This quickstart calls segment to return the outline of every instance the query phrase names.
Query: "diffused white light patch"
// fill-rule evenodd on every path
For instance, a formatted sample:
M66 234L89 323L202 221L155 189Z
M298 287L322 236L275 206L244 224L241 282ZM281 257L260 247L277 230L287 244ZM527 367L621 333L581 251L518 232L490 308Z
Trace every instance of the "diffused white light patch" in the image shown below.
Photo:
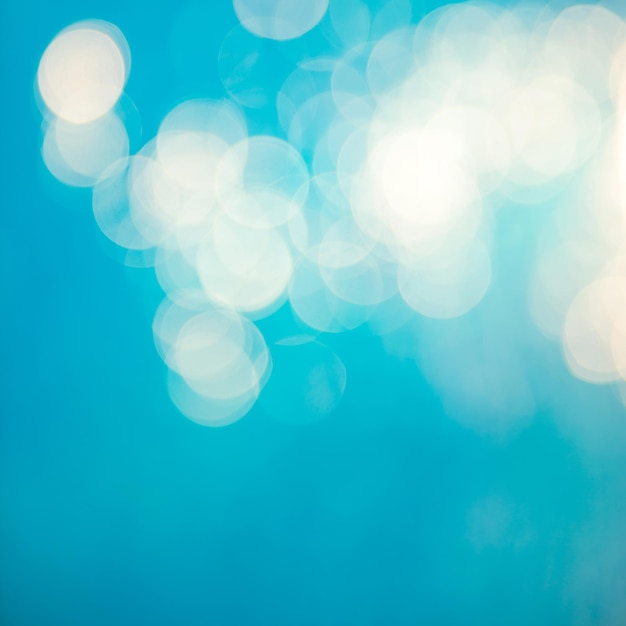
M609 78L609 89L610 95L614 103L622 107L626 101L626 43L623 43L620 47L612 60Z
M514 342L514 335L499 333L493 319L483 318L478 329L462 322L448 325L445 333L432 342L432 337L423 337L418 347L421 368L441 399L447 414L454 419L468 426L496 434L510 433L511 429L528 423L536 413L536 400L524 362L520 355L520 346Z
M434 318L453 318L463 315L475 307L483 298L491 281L491 263L489 253L480 241L475 241L469 247L454 252L403 263L398 268L398 282L400 294L409 306L423 315Z
M407 27L390 33L381 39L374 47L369 57L367 68L367 78L371 91L375 94L382 94L398 86L409 77L411 71L415 70L413 51L414 29Z
M316 422L327 417L336 410L344 394L346 386L346 369L343 363L332 350L320 342L306 336L295 336L277 342L271 349L273 364L272 377L262 392L260 402L263 409L272 417L283 422L300 425Z
M185 101L174 108L165 116L159 128L159 133L180 132L188 132L199 133L208 135L209 142L213 136L230 145L247 138L247 125L244 115L238 106L228 100L193 99Z
M312 177L296 194L294 201L297 210L286 225L292 243L300 254L306 256L317 264L319 260L319 247L331 228L334 229L333 241L339 242L355 238L371 249L374 244L358 228L351 217L347 201L336 189L336 178L330 173Z
M244 416L254 405L271 372L271 359L262 335L252 323L231 311L205 308L199 313L165 299L158 310L153 323L155 343L161 356L169 368L168 387L172 401L187 418L202 425L216 427L228 425Z
M220 161L217 175L219 182L219 192L223 209L235 222L254 228L272 228L285 223L299 210L301 204L306 200L308 189L309 174L301 155L288 143L277 138L266 136L256 136L238 142L228 150Z
M164 151L164 163L156 157L156 141L150 142L133 161L129 181L130 210L133 220L144 237L155 245L166 243L171 247L175 243L183 249L198 243L206 236L218 207L218 202L215 192L215 172L210 169L216 161L210 147L220 150L223 146L221 141L211 136L210 142L202 140L199 148L195 134L181 135L171 133L163 143L166 147ZM186 158L177 152L178 138L186 143L188 138L193 149L199 149L201 157L188 169L184 168Z
M620 329L618 323L623 324L624 309L612 310L616 302L615 295L626 292L626 278L610 277L598 279L583 289L575 298L568 311L563 331L563 345L566 361L572 372L578 377L590 382L599 383L614 382L621 377L615 362L612 345L615 331ZM618 302L623 305L623 297Z
M167 174L163 165L154 157L155 145L151 142L145 146L141 153L132 159L128 176L128 182L129 208L132 220L143 237L153 245L159 245L171 236L175 230L180 219L184 219L183 207L185 202L185 190L179 185Z
M198 313L206 310L206 308L196 310L181 305L167 298L165 298L158 307L152 323L153 337L158 354L170 369L176 368L174 348L176 343L176 340L181 328Z
M333 293L324 280L319 265L305 257L301 257L294 266L292 278L289 287L289 299L291 307L296 316L309 327L322 332L331 332L336 333L354 329L366 322L374 312L374 307L362 306L347 302Z
M478 185L483 193L489 193L498 188L510 165L512 148L505 129L496 116L489 111L485 111L477 107L463 106L449 106L441 109L428 123L428 129L457 137L460 143L464 168L475 176Z
M178 247L174 244L170 245L165 244L158 247L154 260L154 268L159 284L169 299L183 306L189 307L200 310L210 308L210 302L203 289L196 268L196 249L189 250Z
M277 231L249 228L223 217L214 223L209 239L198 249L196 270L205 293L210 300L243 312L265 315L272 306L279 302L286 291L292 272L291 254L282 236Z
M207 397L198 393L188 385L182 377L170 370L168 374L168 388L171 400L178 409L186 418L203 426L216 427L223 427L234 423L246 415L256 403L258 396L258 390L253 389L242 395L234 398L221 400Z
M545 242L538 256L535 268L531 276L529 294L529 304L535 323L546 335L560 340L568 309L579 292L597 278L600 272L608 271L607 263L611 256L611 246L605 241L599 241L592 232L594 223L581 223L581 216L591 209L593 220L600 212L596 210L600 205L604 211L607 205L600 200L591 199L589 207L565 206L561 220L566 214L570 231L562 233L556 241L552 239ZM617 235L620 240L623 236L614 223L612 235ZM619 276L619 271L616 266L614 274Z
M41 59L37 76L39 91L47 107L57 116L70 123L81 124L95 120L111 110L121 95L126 81L129 68L130 57L127 45L120 31L114 26L105 22L94 21L76 24L61 32L49 45Z
M356 124L367 123L371 118L375 109L375 104L366 75L366 69L373 47L372 43L365 43L349 51L336 63L331 76L331 88L332 98L337 109L344 118Z
M286 40L298 38L313 28L320 22L328 7L329 0L309 0L305 3L298 0L233 0L233 5L238 18L242 26L259 37L278 40Z
M575 261L576 246L561 243L544 251L539 258L531 279L529 294L530 309L536 324L545 334L556 339L560 338L568 307L581 287L580 280L581 266Z
M224 159L226 168L225 172L227 181L242 184L248 192L271 187L278 187L284 191L285 195L292 196L298 191L308 178L307 168L300 154L288 143L280 139L269 136L254 136L235 144Z
M524 166L535 175L535 181L528 174L528 183L543 183L546 178L554 178L577 167L592 154L599 142L601 129L601 118L596 105L587 94L573 83L558 76L545 76L537 79L519 89L513 98L508 116L508 125L512 144Z
M42 150L44 161L50 172L58 179L66 184L81 187L93 186L101 175L115 162L128 156L129 150L129 141L125 126L115 113L111 112L96 120L83 124L74 124L58 119L51 122L46 131Z
M252 323L227 310L214 310L194 316L184 324L177 335L174 346L174 369L196 393L210 400L223 401L234 400L246 396L251 392L258 392L263 383L270 359L263 337Z
M475 66L488 60L498 43L502 41L504 36L495 15L500 9L489 5L477 6L472 3L462 3L442 7L439 18L434 25L432 36L430 55L433 60L445 60L449 62L458 62L466 66ZM416 35L416 46L421 43Z
M351 304L366 307L379 305L393 295L396 289L395 284L390 275L386 276L379 260L373 255L369 255L360 259L351 261L346 258L340 263L327 266L322 265L321 271L324 281L331 292L341 299ZM322 262L328 262L327 258Z
M410 128L395 128L374 145L368 157L367 167L361 178L361 187L356 187L352 200L355 218L360 225L370 224L367 233L378 230L383 241L392 249L408 249L416 256L434 252L457 236L463 241L472 236L480 220L481 208L481 195L473 178L465 168L463 146L460 139L451 133Z
M330 91L316 94L307 100L293 113L287 130L289 142L302 152L314 150L320 137L328 127L329 122L337 116L338 112L335 99Z
M556 18L548 31L545 49L546 61L562 75L570 76L600 102L606 101L609 94L609 76L613 59L626 38L626 26L620 17L604 7L581 3L564 9Z
M366 307L378 305L391 297L397 290L394 272L390 269L390 265L375 255L376 242L364 236L351 218L343 218L332 225L326 232L313 257L320 268L320 273L329 290L340 299L354 305Z

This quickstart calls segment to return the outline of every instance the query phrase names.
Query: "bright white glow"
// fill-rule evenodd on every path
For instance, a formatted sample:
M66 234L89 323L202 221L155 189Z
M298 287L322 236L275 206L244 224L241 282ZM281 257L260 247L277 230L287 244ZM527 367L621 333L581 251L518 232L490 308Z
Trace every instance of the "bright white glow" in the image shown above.
M256 136L241 141L232 146L221 159L217 173L219 184L219 192L224 211L235 221L254 228L272 228L288 221L306 199L309 177L307 168L300 154L288 143L279 139L267 136Z
M408 127L400 127L385 135L373 146L359 184L353 188L352 207L357 222L371 237L375 233L392 249L406 249L416 256L438 249L453 236L464 239L473 234L481 213L481 197L474 179L467 171L464 160L465 150L460 138L451 132Z
M129 71L127 46L119 30L110 24L98 22L80 23L61 32L50 44L42 56L37 75L39 91L47 107L57 116L70 123L80 124L92 121L107 113L116 103L122 92Z
M429 121L428 128L432 131L455 137L459 140L463 165L466 171L474 175L477 183L484 194L496 190L509 168L511 159L511 145L504 126L496 116L490 112L474 106L450 106L442 109Z

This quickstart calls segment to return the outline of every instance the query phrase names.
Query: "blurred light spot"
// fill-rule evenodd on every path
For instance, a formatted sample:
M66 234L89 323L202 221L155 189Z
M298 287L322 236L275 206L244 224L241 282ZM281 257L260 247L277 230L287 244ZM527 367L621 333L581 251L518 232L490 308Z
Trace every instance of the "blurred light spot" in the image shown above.
M284 240L277 231L256 229L243 226L226 218L221 218L215 222L210 236L198 249L196 270L207 297L212 301L239 311L265 315L272 306L281 302L281 298L286 291L292 273L292 262L289 250Z
M220 400L207 397L196 392L178 375L170 370L168 374L168 388L171 399L180 412L190 420L204 426L215 427L227 426L239 420L249 412L257 400L256 390L249 390L248 392L234 398Z
M262 335L252 323L233 312L223 309L211 309L198 313L165 300L157 312L153 327L157 348L169 367L169 389L172 400L186 417L201 424L211 426L223 426L229 424L244 416L254 404L271 371L271 358Z
M601 383L613 382L620 378L620 367L622 363L624 343L621 339L626 329L626 308L624 307L626 295L626 278L616 277L607 277L598 279L580 291L572 303L568 311L563 331L564 350L567 363L575 375L590 382Z
M101 175L115 162L128 156L129 150L129 141L125 126L115 113L111 112L96 120L82 124L73 124L60 119L54 120L50 123L46 131L42 150L44 161L50 172L63 183L79 187L93 186Z
M428 317L446 319L460 316L471 310L481 301L489 286L491 279L491 263L489 253L480 241L475 241L468 247L455 252L404 262L398 267L398 282L400 293L409 306L418 312Z
M92 22L80 22L62 31L49 45L42 56L37 75L39 91L47 107L57 116L70 123L81 124L95 120L111 110L121 95L128 74L130 57L127 45L120 31L112 25L105 22L96 21Z

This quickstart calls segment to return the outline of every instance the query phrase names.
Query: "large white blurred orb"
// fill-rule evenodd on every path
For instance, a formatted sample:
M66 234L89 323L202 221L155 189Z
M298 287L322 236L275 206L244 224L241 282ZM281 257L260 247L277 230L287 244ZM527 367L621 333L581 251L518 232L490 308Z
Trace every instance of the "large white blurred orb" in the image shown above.
M37 77L39 91L47 107L59 118L75 124L81 124L95 120L111 110L121 96L128 72L130 56L127 45L120 31L112 25L105 22L85 22L77 24L63 31L49 44L40 61Z
M94 121L84 124L73 124L58 119L53 121L46 130L42 150L44 161L49 170L57 179L66 184L79 187L93 186L108 167L129 155L129 138L124 124L113 111Z
M300 0L234 0L233 4L235 12L242 26L255 35L259 37L277 40L288 40L298 38L316 26L321 20L328 8L329 0L308 0L304 2Z

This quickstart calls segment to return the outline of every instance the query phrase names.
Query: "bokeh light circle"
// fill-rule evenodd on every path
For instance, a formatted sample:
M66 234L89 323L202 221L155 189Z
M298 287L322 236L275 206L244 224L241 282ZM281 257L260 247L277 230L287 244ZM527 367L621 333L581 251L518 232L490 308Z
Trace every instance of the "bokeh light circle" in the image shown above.
M48 108L57 116L70 123L80 124L92 121L110 111L121 95L128 75L130 58L125 40L117 28L105 22L85 22L76 24L60 33L49 45L42 56L37 73L37 82L40 94Z

